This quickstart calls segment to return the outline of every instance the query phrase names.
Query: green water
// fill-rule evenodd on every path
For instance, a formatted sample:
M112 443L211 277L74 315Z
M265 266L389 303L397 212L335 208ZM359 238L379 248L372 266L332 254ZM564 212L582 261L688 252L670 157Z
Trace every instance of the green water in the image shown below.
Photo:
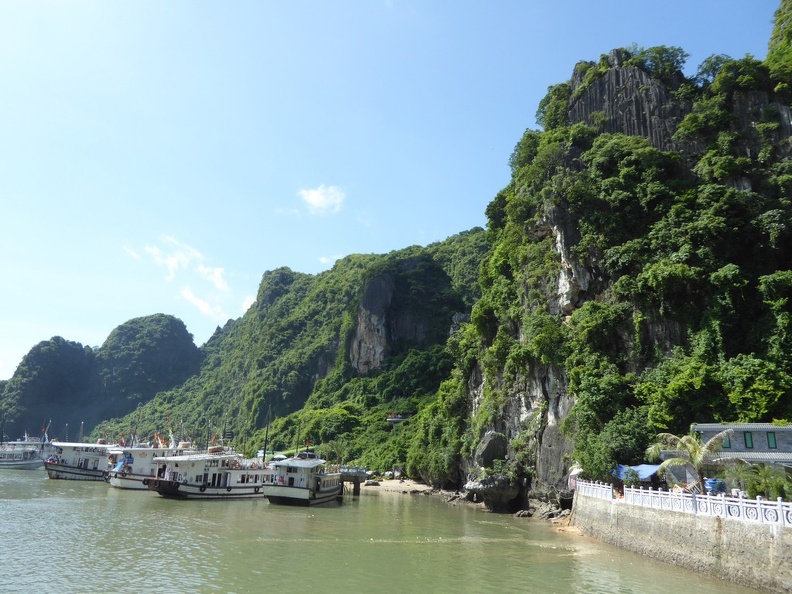
M259 592L385 593L440 592L596 592L645 593L649 592L742 593L752 591L631 554L580 536L559 532L546 522L493 514L465 505L449 505L438 497L377 492L356 498L346 496L342 505L317 508L272 507L267 501L171 501L147 492L117 490L103 483L49 480L43 471L1 471L0 476L0 592L72 593L181 592L236 593Z

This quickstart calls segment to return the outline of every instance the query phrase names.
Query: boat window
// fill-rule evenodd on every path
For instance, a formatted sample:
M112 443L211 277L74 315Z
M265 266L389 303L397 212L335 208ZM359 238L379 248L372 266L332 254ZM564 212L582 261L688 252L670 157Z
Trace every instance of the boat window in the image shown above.
M777 448L776 437L775 432L768 432L767 434L767 438L768 448L771 449L775 449Z
M723 440L722 444L722 448L727 449L731 447L730 436L726 435Z
M753 448L753 444L752 433L750 432L744 432L745 447L748 449L752 449Z

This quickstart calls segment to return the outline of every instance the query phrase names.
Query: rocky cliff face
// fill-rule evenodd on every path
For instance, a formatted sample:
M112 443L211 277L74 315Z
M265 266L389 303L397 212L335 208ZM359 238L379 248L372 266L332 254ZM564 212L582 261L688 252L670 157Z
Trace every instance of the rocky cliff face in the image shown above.
M702 138L681 142L673 138L679 124L692 108L692 103L678 99L674 92L684 80L681 74L674 80L663 82L653 78L641 68L626 65L627 56L620 49L609 53L610 70L584 87L583 75L575 74L570 83L573 98L568 106L569 124L584 123L595 127L599 132L616 133L646 137L657 149L678 151L691 157L703 153L707 148ZM474 416L482 405L484 386L489 382L499 385L507 396L502 416L485 429L487 435L502 435L507 459L515 455L510 442L522 432L530 433L529 447L535 464L531 487L535 495L546 495L566 489L572 443L560 432L560 425L574 404L574 395L568 392L568 382L563 369L550 365L530 365L506 387L502 376L490 377L480 368L475 369L469 380L469 403ZM548 297L547 308L550 313L568 316L585 303L608 290L611 281L600 274L596 259L580 260L573 251L581 239L577 224L565 209L563 198L548 204L531 231L533 236L554 238L554 249L561 263L559 275L544 291ZM792 136L792 118L789 107L770 102L767 93L734 91L730 105L733 129L740 132L736 155L756 157L763 141L755 127L771 109L778 112L780 125L773 133L773 142L779 142ZM648 321L644 327L645 339L667 353L685 340L685 328L675 321L662 318ZM472 478L470 485L479 490L491 488L475 478L479 468L487 467L487 460L476 454L462 465ZM735 186L750 190L748 179L733 180ZM501 484L496 490L499 497L506 493ZM629 345L634 337L622 337L624 344ZM482 437L482 443L492 441Z
M581 122L599 127L601 132L643 136L649 139L653 146L666 150L695 149L695 146L681 147L671 139L679 122L690 109L690 105L678 102L673 97L672 88L660 81L652 78L640 68L624 65L627 57L622 50L612 50L608 56L611 68L600 78L583 90L569 107L569 119L572 124ZM575 73L571 81L573 97L583 83L582 77Z
M692 102L675 98L674 92L684 80L681 73L668 84L654 78L638 67L625 65L628 56L623 50L615 49L608 54L609 69L603 76L583 89L582 69L576 69L570 82L573 98L569 106L569 124L582 123L597 127L600 132L625 134L646 137L654 147L664 150L673 150L688 154L695 154L706 150L706 144L701 140L680 141L672 139L680 122L692 110ZM731 100L732 129L741 133L736 152L740 156L755 157L760 149L761 141L755 124L764 120L763 112L769 109L777 112L780 128L774 133L773 142L777 143L792 136L792 113L788 106L772 101L765 91L735 91Z
M410 282L409 275L412 271L413 263L407 261L397 273L384 273L367 280L357 312L355 330L349 344L348 357L352 366L359 374L364 375L379 368L388 356L407 346L423 346L444 340L447 335L447 329L453 324L453 304L445 302L436 294L449 289L448 277L441 271L431 276L441 279L440 287L423 287ZM419 298L417 303L410 301L415 291L426 294L425 298ZM446 329L442 334L432 329L438 327ZM435 299L435 307L432 306L431 299Z
M389 329L389 321L388 312L392 302L395 284L392 275L386 274L370 280L365 287L364 294L358 309L356 329L349 348L349 360L353 368L359 373L364 375L379 367L390 352L391 336Z

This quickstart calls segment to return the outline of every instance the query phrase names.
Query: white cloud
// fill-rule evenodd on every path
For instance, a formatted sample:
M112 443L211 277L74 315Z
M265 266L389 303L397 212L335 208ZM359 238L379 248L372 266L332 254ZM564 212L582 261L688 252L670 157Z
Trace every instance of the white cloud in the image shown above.
M142 256L133 249L127 246L122 247L126 253L135 260L141 260Z
M318 259L321 264L325 266L330 266L343 257L342 255L337 255L333 256L322 256Z
M340 211L346 197L344 192L340 188L333 186L326 186L323 184L314 189L303 189L299 190L298 194L307 206L311 214L323 215L336 213Z
M203 255L189 245L181 243L173 237L165 237L164 241L173 247L166 252L161 249L157 246L146 246L144 250L153 260L156 265L165 267L168 271L167 280L174 280L176 273L179 269L186 269L194 260L203 261Z
M203 314L218 323L223 323L231 317L224 311L220 305L213 305L207 301L195 295L189 287L184 287L181 292L181 296L187 301L193 305Z
M249 308L256 302L256 297L252 295L249 295L244 298L242 305L242 314L246 313Z
M219 290L223 292L228 292L229 288L227 283L224 278L224 269L220 267L209 267L202 265L198 265L197 270L202 277L209 281Z

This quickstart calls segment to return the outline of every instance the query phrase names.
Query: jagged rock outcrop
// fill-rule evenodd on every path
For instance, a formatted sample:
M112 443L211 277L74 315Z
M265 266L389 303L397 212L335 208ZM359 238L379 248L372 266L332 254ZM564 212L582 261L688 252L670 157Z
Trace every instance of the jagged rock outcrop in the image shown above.
M500 475L488 476L469 480L464 487L467 491L476 495L476 499L482 499L489 510L496 511L511 511L519 506L517 499L520 493L520 486L513 480L508 477Z
M583 82L581 75L574 74L570 84L574 98L569 107L569 120L571 124L582 122L599 128L601 132L616 133L647 137L653 146L665 150L694 150L696 146L682 146L671 139L679 122L690 109L690 105L675 100L672 94L674 86L678 87L681 79L672 83L672 87L656 79L638 67L624 65L626 58L624 51L616 49L609 53L608 58L611 68L602 76L576 95Z
M625 65L627 58L624 50L615 49L608 53L609 69L601 77L584 87L583 68L576 68L570 81L570 86L573 98L569 103L568 115L570 124L583 123L596 127L600 132L615 133L646 137L653 146L662 150L675 150L687 154L697 154L706 150L706 143L701 139L680 140L672 138L680 122L692 110L692 102L674 97L674 91L685 81L681 72L666 83L653 77L639 67ZM754 125L764 120L763 113L770 108L778 113L779 129L773 133L773 142L778 143L792 137L792 112L788 106L772 101L765 91L736 91L731 100L732 130L741 132L735 153L748 157L756 157L762 143Z
M779 124L779 128L772 133L772 143L788 153L790 148L789 140L792 135L792 113L789 106L770 101L767 93L762 91L749 91L745 92L735 92L732 101L733 129L741 132L735 148L738 155L753 158L757 156L761 148L762 141L756 127L756 123L764 120L763 113L769 109L776 112L775 118Z
M584 299L594 278L592 272L583 266L578 258L573 254L572 249L580 240L580 234L562 203L547 207L542 223L550 229L555 239L555 249L561 258L561 269L557 282L557 289L551 297L548 306L548 311L553 314L570 314Z

